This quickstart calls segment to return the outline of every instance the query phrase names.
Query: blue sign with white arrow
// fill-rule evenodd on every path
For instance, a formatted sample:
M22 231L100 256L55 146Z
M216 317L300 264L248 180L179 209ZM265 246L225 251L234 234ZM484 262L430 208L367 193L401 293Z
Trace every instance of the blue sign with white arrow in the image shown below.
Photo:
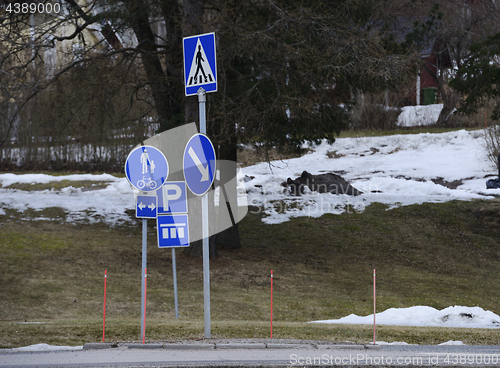
M188 214L180 214L178 215L166 215L158 216L157 220L158 244L159 248L166 247L189 247L189 237Z
M196 95L199 88L201 87L207 92L213 92L217 91L217 79L215 33L209 33L183 38L184 65L185 91L186 96Z
M158 202L158 214L165 214L186 213L188 212L187 203L186 183L183 181L178 182L166 182L161 189L157 190Z
M167 179L169 170L167 160L163 153L155 147L149 146L139 146L132 151L127 158L125 165L125 170L126 176L130 184L136 189L145 192L154 191L162 187L166 180Z
M136 218L157 218L158 205L157 204L157 196L150 196L138 195L136 198Z
M187 185L193 194L200 196L204 195L210 188L214 180L216 164L215 151L212 143L206 135L198 133L192 136L188 142L185 149L183 161L183 167L184 177Z

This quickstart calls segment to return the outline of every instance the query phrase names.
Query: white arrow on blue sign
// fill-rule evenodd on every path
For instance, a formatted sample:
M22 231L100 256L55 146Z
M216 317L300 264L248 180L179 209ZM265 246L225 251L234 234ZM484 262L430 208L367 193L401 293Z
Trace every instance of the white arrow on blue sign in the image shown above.
M160 248L167 247L189 247L189 233L188 218L187 214L180 214L178 215L168 215L158 216L157 221L157 231L158 245Z
M185 87L185 96L196 95L199 88L202 87L207 92L217 92L217 78L215 33L209 33L183 38L184 67Z
M125 170L126 176L129 182L134 188L144 192L154 191L162 187L167 179L169 170L167 160L163 153L155 147L149 146L139 146L132 151L127 158L125 165Z
M200 196L204 195L210 188L213 182L215 173L216 163L215 151L212 143L206 135L198 133L192 136L188 142L185 149L183 161L183 167L184 177L187 185L193 194Z
M136 198L136 218L157 218L158 205L157 196L150 196L138 195Z

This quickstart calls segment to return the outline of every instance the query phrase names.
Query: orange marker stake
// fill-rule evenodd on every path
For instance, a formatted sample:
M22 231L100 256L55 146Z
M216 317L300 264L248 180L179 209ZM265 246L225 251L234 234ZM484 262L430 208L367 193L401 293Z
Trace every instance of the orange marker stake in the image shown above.
M270 322L270 337L272 340L272 330L273 312L273 270L271 270L271 305Z
M377 344L376 343L376 273L374 268L373 273L373 319L374 323L373 328L373 345Z
M103 317L103 333L102 342L106 341L105 340L105 327L106 309L106 293L107 275L107 270L105 270L104 283L104 298Z

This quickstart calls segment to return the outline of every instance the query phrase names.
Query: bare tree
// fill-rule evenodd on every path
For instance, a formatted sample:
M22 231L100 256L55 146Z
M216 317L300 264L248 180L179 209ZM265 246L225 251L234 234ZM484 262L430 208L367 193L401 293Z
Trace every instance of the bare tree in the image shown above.
M91 69L95 63L108 63L136 73L132 88L124 89L133 95L131 100L144 102L143 112L148 113L147 104L152 104L161 131L197 119L197 97L183 97L181 37L214 30L217 36L219 93L208 95L209 134L218 148L220 159L236 160L238 143L258 143L266 150L276 146L279 150L300 149L303 143L326 139L333 141L338 133L347 126L353 91L375 91L396 88L415 68L413 56L389 45L385 34L373 31L373 25L388 16L375 0L306 1L264 0L147 0L138 2L134 0L64 0L64 12L57 17L41 17L38 25L33 26L32 16L2 12L0 33L2 44L9 47L0 57L1 80L26 88L19 94L14 113L10 112L0 147L8 138L21 111L38 94L68 80L65 76ZM36 73L36 65L44 64L53 49L63 52L54 71L43 76ZM221 246L239 247L237 227L220 236ZM103 77L102 85L93 78L81 76L111 94L125 91L109 88L110 81ZM110 100L107 93L92 92L85 106L96 106L96 100ZM13 89L5 84L5 101L10 101ZM235 173L225 173L222 177L231 178ZM68 98L68 88L60 98ZM98 105L100 109L110 105Z

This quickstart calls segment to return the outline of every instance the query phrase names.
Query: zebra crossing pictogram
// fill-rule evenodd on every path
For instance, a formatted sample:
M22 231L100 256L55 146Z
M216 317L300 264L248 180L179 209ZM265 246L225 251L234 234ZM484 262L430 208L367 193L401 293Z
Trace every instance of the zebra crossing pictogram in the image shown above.
M192 63L190 71L188 78L188 86L191 86L201 84L212 83L214 80L213 73L207 60L207 58L204 50L199 38L196 45L196 51Z

